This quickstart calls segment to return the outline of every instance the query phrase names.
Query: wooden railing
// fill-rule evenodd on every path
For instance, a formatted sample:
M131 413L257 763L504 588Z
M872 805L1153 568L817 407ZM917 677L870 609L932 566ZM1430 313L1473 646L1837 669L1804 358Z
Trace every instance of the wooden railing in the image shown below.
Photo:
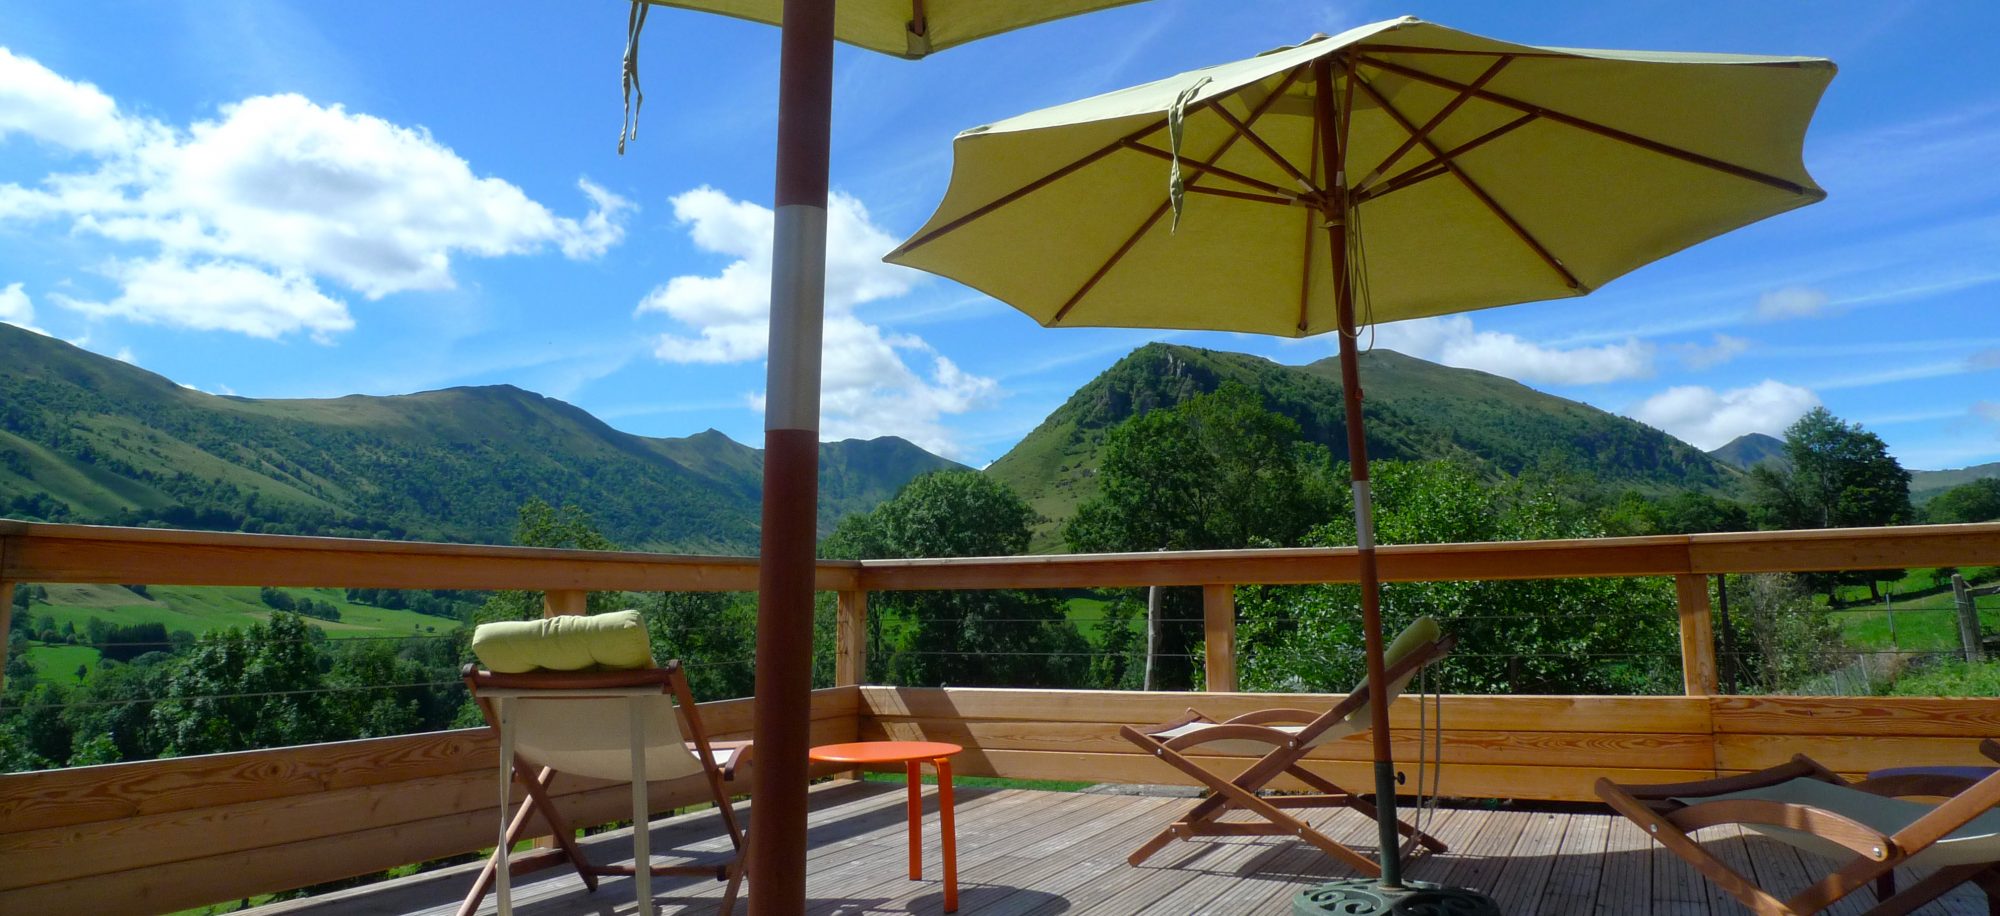
M1352 549L1313 549L819 563L817 586L838 595L836 687L814 695L813 739L932 736L968 747L960 772L1032 778L1158 782L1175 776L1116 738L1114 725L1166 720L1190 704L1221 716L1272 703L1273 697L1235 693L1234 586L1354 581L1357 566ZM1596 775L1673 780L1756 768L1804 750L1849 773L1885 763L1977 763L1968 735L2000 735L2000 700L1718 697L1706 575L2000 564L2000 524L1381 548L1381 574L1390 581L1665 576L1677 581L1686 697L1445 697L1444 790L1459 795L1581 800ZM475 730L0 776L0 912L153 912L310 884L476 849L492 834L494 750L482 731ZM579 613L589 591L747 591L756 587L756 560L46 525L0 521L0 642L5 640L15 582L540 590L550 613ZM1203 587L1208 694L858 687L866 667L866 618L870 592L927 589L1126 587L1150 585ZM1363 784L1364 743L1336 742L1307 764L1329 778ZM620 790L580 781L560 788L588 816L616 817ZM703 716L724 737L747 736L753 699L703 705ZM1415 707L1406 699L1393 710L1400 759L1416 758ZM695 798L688 786L660 784L653 791L660 807ZM1323 704L1326 698L1290 696L1284 706Z

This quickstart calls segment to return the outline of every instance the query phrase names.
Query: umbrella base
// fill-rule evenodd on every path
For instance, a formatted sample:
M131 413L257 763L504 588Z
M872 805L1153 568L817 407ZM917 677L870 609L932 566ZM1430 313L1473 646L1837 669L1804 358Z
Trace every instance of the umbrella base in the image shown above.
M1421 882L1406 882L1402 888L1384 888L1371 878L1350 878L1318 885L1302 892L1293 899L1292 912L1297 916L1320 916L1324 914L1340 914L1344 916L1376 916L1380 914L1396 914L1400 916L1500 916L1501 911L1493 901L1473 890L1447 887Z

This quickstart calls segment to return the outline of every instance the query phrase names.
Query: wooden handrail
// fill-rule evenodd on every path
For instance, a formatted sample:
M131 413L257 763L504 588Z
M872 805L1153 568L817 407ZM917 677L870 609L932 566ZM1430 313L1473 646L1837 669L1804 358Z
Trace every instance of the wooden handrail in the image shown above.
M16 582L571 590L749 590L755 587L757 560L749 557L701 556L48 524L0 520L0 579ZM1395 546L1379 547L1382 575L1388 581L1567 578L1765 572L1831 571L1988 563L2000 560L2000 523ZM1356 571L1353 548L1286 548L1012 557L819 561L817 586L830 591L1296 584L1353 581Z

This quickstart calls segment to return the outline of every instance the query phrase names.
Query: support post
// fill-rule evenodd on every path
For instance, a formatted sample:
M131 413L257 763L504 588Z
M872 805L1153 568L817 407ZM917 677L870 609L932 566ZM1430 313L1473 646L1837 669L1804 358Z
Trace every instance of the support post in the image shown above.
M1676 586L1685 695L1708 696L1718 693L1716 654L1707 576L1701 574L1681 574L1676 576Z
M588 605L588 592L579 590L544 591L543 600L544 617L583 615L587 613Z
M1208 692L1234 692L1239 689L1238 684L1235 646L1236 638L1234 585L1203 585L1205 652L1205 679Z
M1980 620L1969 589L1962 575L1955 573L1950 577L1964 657L1967 662L1984 661ZM4 637L4 626L0 624L0 637Z
M1160 637L1160 630L1162 603L1162 587L1155 585L1148 587L1145 653L1142 680L1142 689L1148 691L1155 690L1155 669Z
M793 916L806 910L807 798L809 763L819 420L834 38L834 0L783 0L767 373L753 739L758 750L752 790L756 826L748 834L750 916Z
M859 685L866 680L868 650L867 635L868 592L859 590L837 592L835 677L835 686Z

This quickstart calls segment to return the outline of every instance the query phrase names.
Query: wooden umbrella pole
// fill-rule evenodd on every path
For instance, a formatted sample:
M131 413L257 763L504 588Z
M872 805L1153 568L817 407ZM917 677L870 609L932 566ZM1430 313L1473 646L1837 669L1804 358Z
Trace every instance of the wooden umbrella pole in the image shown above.
M1396 789L1386 698L1385 648L1380 610L1380 583L1376 557L1369 466L1363 422L1356 339L1358 332L1348 258L1347 183L1343 165L1347 145L1334 111L1333 60L1324 58L1315 63L1315 115L1323 141L1319 144L1328 181L1326 215L1338 326L1339 350L1356 528L1356 544L1370 709L1370 726L1374 763L1381 887L1401 888Z
M784 0L771 291L753 733L757 755L752 791L757 816L749 837L749 909L753 916L792 916L805 910L807 802L817 470L834 19L834 0Z

